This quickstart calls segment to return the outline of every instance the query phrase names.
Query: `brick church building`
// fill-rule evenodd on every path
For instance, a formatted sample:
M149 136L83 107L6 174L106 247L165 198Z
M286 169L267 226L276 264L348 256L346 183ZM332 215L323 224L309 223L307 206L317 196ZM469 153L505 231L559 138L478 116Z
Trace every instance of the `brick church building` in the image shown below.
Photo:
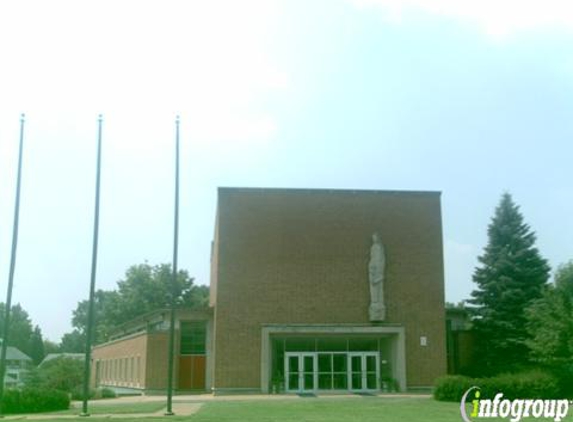
M334 391L369 392L404 390L431 386L435 378L446 373L446 358L443 255L440 197L438 192L220 188L211 258L210 307L205 309L178 309L176 318L175 388L180 391L308 393ZM93 380L96 385L153 392L166 389L169 311L159 310L122 326L110 342L96 346L93 351Z

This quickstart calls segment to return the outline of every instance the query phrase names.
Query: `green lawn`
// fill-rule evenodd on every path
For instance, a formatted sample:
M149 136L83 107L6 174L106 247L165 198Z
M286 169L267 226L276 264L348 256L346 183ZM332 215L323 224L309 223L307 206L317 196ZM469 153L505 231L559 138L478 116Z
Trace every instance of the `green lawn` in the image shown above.
M327 399L306 399L297 401L263 402L230 402L208 403L198 413L188 420L195 422L220 422L243 421L270 422L338 422L356 421L365 422L405 422L414 421L437 422L462 422L458 403L450 403L438 402L428 398L392 398L364 397L362 398ZM510 419L492 419L488 418L483 421L507 421ZM566 421L573 421L571 415Z
M91 415L104 414L114 414L147 413L153 413L163 409L167 406L165 402L150 402L134 404L99 404L96 402L89 402L89 412ZM81 403L78 408L74 408L69 410L57 412L51 412L54 414L58 414L73 415L81 412ZM83 417L82 420L87 421Z
M161 421L224 422L344 422L352 421L369 422L403 422L414 421L437 422L460 422L459 403L437 402L430 398L341 397L339 398L307 398L295 400L264 400L218 401L206 402L196 414L186 417L180 416L144 418L122 418L117 421L134 422L143 420L148 422ZM100 406L92 405L91 410L93 417L66 419L66 421L78 421L101 420L96 414L111 413L151 413L164 408L164 403L146 403L139 404ZM573 408L570 412L570 416L563 421L573 422ZM482 421L509 421L509 419L488 419ZM540 419L527 418L524 422L542 421Z

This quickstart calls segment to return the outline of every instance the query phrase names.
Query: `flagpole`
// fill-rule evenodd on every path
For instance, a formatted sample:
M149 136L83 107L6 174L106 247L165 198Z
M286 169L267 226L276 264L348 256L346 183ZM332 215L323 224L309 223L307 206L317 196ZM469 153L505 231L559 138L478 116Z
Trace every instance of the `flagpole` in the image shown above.
M94 317L94 300L96 276L99 229L100 188L101 170L101 155L102 133L102 115L100 114L98 118L97 156L96 173L95 204L92 255L92 259L90 285L89 298L88 319L87 323L83 386L83 403L81 416L89 416L88 409L91 363L91 353L93 333Z
M15 204L14 215L11 255L7 293L7 297L5 305L5 309L3 333L3 337L0 355L0 418L3 414L2 404L3 405L4 382L6 366L6 359L9 328L10 328L10 316L13 286L18 238L20 198L23 151L24 130L25 122L25 115L21 113L20 126L19 153L17 175Z
M173 384L174 353L175 321L175 291L178 268L178 236L179 214L179 116L177 116L175 122L176 128L175 151L175 193L174 216L173 260L172 269L171 291L170 298L170 319L168 369L167 398L167 410L165 414L166 416L174 415L172 408Z

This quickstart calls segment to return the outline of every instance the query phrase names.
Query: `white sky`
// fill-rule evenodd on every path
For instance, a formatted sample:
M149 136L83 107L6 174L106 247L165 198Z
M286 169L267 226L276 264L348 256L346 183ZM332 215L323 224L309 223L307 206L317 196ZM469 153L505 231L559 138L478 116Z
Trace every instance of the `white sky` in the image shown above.
M260 186L443 190L447 300L456 301L467 298L472 288L471 275L485 241L486 225L503 190L510 190L539 237L539 247L553 266L573 257L570 219L557 228L553 221L566 219L573 207L566 168L571 152L571 94L573 90L573 6L568 2L365 0L341 1L218 1L7 1L0 3L0 281L0 301L4 301L9 261L19 114L27 113L26 143L19 254L13 302L22 304L47 337L55 341L70 328L71 310L88 294L97 114L104 114L104 159L102 193L102 217L98 288L111 289L128 266L148 260L154 264L171 260L173 125L176 114L181 115L182 145L181 264L202 284L208 283L209 259L217 186ZM480 165L491 156L501 161Z

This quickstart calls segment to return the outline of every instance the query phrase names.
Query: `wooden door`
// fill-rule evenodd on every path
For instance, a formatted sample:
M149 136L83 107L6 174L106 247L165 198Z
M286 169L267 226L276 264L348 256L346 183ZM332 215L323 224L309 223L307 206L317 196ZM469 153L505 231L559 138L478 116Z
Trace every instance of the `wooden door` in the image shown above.
M181 356L179 362L179 390L205 390L206 386L205 380L206 366L206 356Z

